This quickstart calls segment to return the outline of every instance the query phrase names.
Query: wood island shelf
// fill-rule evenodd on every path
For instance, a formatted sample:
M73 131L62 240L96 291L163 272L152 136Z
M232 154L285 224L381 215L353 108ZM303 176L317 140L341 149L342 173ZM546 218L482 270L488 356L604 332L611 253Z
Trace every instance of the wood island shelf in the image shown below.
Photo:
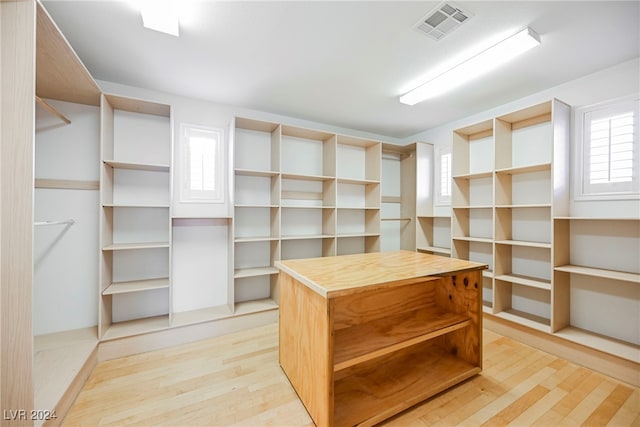
M373 425L480 372L482 368L482 270L488 267L484 264L407 251L396 251L280 261L275 263L280 270L280 364L317 426Z

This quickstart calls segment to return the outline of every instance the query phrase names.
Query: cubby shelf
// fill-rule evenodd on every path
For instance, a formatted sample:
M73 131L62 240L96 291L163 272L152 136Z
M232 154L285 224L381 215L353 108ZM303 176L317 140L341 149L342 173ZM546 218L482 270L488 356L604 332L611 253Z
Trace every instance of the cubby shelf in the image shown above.
M146 249L169 248L171 244L167 241L163 242L147 242L125 243L116 243L104 246L102 249L104 251L118 251L127 250Z
M113 168L118 169L138 170L143 171L170 172L170 165L166 164L156 164L142 163L126 162L111 160L103 160L104 164Z
M431 307L430 309L418 310L399 314L361 324L347 328L336 330L335 336L334 373L348 368L432 339L469 326L472 320L467 316L453 313L439 307ZM361 342L357 344L362 336L371 337L371 341ZM388 328L389 324L394 324L393 329Z
M278 269L274 267L268 266L258 267L238 269L234 269L234 278L241 278L261 276L277 274L279 273Z
M570 265L566 265L558 266L554 268L557 271L565 272L569 273L614 280L640 284L640 274L636 273L631 273L619 271L595 268L582 266Z
M269 177L278 176L280 172L274 171L251 170L249 169L235 169L235 174L238 176L242 176L265 177Z
M514 246L530 247L537 248L551 249L552 246L551 243L537 242L528 241L508 240L496 240L495 243L496 244Z
M532 277L525 276L521 275L509 274L500 275L494 276L495 279L517 284L525 286L537 288L547 290L551 290L551 280L544 280Z
M422 246L417 248L417 251L421 252L425 252L439 254L445 254L450 256L451 254L451 249L449 248L440 247L428 246Z
M132 281L112 283L101 293L104 295L110 295L124 293L137 292L158 289L168 288L170 282L168 277L166 278L151 279Z

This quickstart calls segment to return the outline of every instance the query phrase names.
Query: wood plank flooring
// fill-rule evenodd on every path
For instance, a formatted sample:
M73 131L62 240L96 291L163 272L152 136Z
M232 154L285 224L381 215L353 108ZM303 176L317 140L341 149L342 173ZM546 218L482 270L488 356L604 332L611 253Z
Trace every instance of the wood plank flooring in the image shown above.
M277 325L269 325L239 333L101 363L95 369L63 422L64 426L127 425L162 426L313 426L312 421L278 365ZM484 369L481 374L406 411L382 424L386 426L610 426L640 426L640 389L618 381L485 330L484 335Z

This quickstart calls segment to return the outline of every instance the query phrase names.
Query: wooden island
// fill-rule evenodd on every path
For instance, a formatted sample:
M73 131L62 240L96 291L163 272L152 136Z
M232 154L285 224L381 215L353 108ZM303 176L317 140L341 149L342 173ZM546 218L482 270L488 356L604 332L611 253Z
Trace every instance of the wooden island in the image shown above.
M487 265L409 251L398 251L282 261L275 263L280 270L279 363L317 426L373 425L480 372L482 368L482 271Z

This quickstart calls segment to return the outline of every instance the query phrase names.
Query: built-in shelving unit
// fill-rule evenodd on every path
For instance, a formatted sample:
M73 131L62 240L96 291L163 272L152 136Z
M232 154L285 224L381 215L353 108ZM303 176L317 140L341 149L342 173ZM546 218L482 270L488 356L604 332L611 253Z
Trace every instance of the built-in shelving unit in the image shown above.
M171 234L171 169L172 159L171 110L169 105L111 95L103 95L101 109L101 133L100 210L100 243L101 251L99 269L100 281L99 334L103 341L170 327L169 314Z
M554 291L554 303L552 333L571 341L597 349L640 364L640 314L637 309L640 302L640 245L640 218L610 217L581 217L555 216L554 221L554 239L556 247L553 273ZM615 305L615 310L609 309Z
M243 118L235 118L234 191L234 277L235 311L270 310L277 308L278 294L276 261L285 259L319 257L351 253L374 252L380 249L380 205L381 143L369 140L291 126Z
M639 250L637 243L640 235L638 218L605 218L573 217L569 215L569 155L570 107L560 101L551 100L453 131L452 233L452 257L489 264L489 269L483 272L483 310L489 315L593 348L636 363L640 363L640 329L632 325L640 324L637 286L640 281Z

